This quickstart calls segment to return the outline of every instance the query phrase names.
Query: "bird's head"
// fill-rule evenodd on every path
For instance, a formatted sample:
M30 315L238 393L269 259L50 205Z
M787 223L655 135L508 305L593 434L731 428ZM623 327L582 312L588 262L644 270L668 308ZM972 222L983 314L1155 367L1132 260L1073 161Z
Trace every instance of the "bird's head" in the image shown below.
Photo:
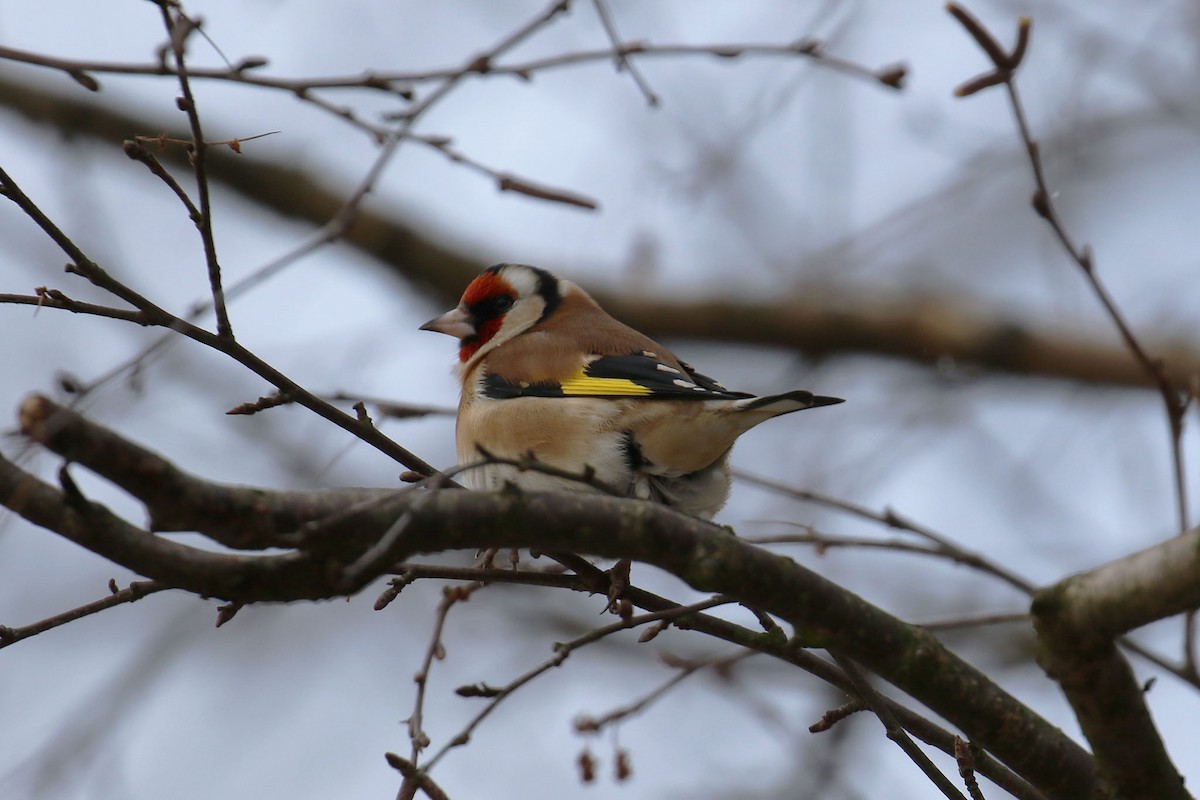
M476 357L532 327L552 313L561 301L559 280L545 270L521 264L504 263L491 266L469 284L455 308L423 324L419 329L434 331L453 336L460 340L459 360L463 366Z

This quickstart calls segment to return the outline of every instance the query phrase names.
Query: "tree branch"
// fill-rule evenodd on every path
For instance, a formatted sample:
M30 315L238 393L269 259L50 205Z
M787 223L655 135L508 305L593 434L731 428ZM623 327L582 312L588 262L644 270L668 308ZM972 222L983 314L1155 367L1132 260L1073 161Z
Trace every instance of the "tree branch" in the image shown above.
M0 624L0 649L82 618L92 615L116 606L135 602L141 598L171 588L153 581L134 581L124 589L118 589L115 580L110 580L110 594L99 600L68 610L34 623L16 628Z
M1144 700L1144 691L1115 645L1113 637L1151 622L1200 607L1200 528L1195 528L1160 544L1036 592L1032 608L1039 647L1039 662L1063 689L1097 757L1097 763L1126 796L1153 796L1159 798L1190 798L1168 754Z
M306 548L277 555L239 555L206 551L175 543L141 530L81 496L64 471L60 488L52 487L0 459L0 502L35 524L54 531L112 561L166 585L203 595L243 602L314 600L355 593L379 574L357 574L349 581L345 567L404 514L411 515L410 525L387 548L388 563L398 563L414 555L456 549L518 547L634 558L675 574L700 591L728 595L789 622L802 646L834 648L893 683L959 727L967 736L1050 796L1089 798L1095 779L1090 757L1063 734L947 650L927 631L908 625L792 561L737 539L724 529L650 503L585 494L535 494L421 490L397 492L345 512L342 527L318 530L300 543ZM259 498L266 508L283 508L286 500L259 489ZM290 509L287 518L299 518L299 509Z
M1039 644L1039 663L1059 682L1096 754L1097 767L1123 797L1190 798L1182 778L1171 761L1129 665L1117 649L1114 636L1150 612L1194 610L1200 599L1195 580L1200 563L1195 554L1197 536L1182 533L1183 546L1168 545L1106 567L1083 579L1069 579L1035 594L1033 609ZM1056 209L1040 154L1017 89L1016 74L1028 49L1032 22L1028 17L1019 18L1015 46L1007 51L983 24L956 2L945 6L992 61L993 69L957 88L960 98L994 86L1004 86L1034 180L1033 208L1048 224L1064 249L1077 265L1141 370L1159 391L1168 417L1180 531L1189 526L1182 444L1182 430L1187 384L1174 386L1161 360L1150 357L1097 273L1089 245L1077 246ZM1160 587L1159 573L1147 574L1147 567L1160 567L1169 586ZM1180 557L1180 564L1167 564L1163 558ZM1096 615L1106 610L1114 615L1110 620ZM1130 606L1118 608L1123 597ZM1182 567L1184 586L1178 579Z

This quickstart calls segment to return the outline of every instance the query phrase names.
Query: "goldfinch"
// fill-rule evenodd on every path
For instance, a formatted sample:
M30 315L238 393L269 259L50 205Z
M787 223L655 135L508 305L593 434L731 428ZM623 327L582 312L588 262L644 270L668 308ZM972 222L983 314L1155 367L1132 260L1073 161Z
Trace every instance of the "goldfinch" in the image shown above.
M460 478L469 488L488 489L511 483L532 491L586 490L588 486L570 478L486 462L484 454L518 461L531 455L540 463L572 475L586 474L619 493L660 502L692 515L710 519L726 502L730 486L728 458L733 442L747 430L772 417L814 407L841 403L842 399L798 391L762 397L731 390L695 370L658 343L611 317L581 288L542 269L521 264L505 263L490 267L468 285L457 307L420 327L460 339L457 373L462 385L455 432L459 464L482 464L465 470Z

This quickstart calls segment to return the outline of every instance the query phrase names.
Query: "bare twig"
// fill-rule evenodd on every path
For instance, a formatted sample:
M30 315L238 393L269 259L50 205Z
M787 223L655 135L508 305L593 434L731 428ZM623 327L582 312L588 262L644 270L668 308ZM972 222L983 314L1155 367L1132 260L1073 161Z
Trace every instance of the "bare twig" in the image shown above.
M622 52L622 42L606 0L593 0L593 4L601 21L603 27L613 46L614 52L614 63L618 72L623 71L628 71L635 84L650 106L658 106L661 100L651 88L638 67L629 59L628 54Z
M175 63L175 71L182 92L176 103L187 116L192 135L190 157L197 187L198 209L189 205L193 221L200 232L216 318L218 337L225 340L233 340L233 332L228 315L213 232L210 195L206 165L208 144L204 138L198 108L192 91L185 59L186 42L191 33L199 29L199 24L188 17L176 3L169 0L154 0L159 6Z
M879 512L845 500L741 471L734 471L737 478L800 500L832 508L854 516L918 535L934 544L931 548L892 539L878 540L845 537L841 538L820 535L810 530L803 534L783 537L748 537L753 541L764 544L770 541L792 541L821 547L859 547L887 549L946 558L990 574L1029 595L1038 588L1034 583L978 554L963 549L947 537L913 521L890 509ZM1120 637L1121 646L1187 683L1200 688L1200 676L1185 662L1179 665L1126 637Z
M936 631L958 630L963 628L1008 624L1021 624L1028 625L1032 619L1026 610L1025 612L996 613L962 617L921 623L916 623L927 630Z
M1084 582L1071 578L1036 592L1033 610L1039 645L1039 662L1058 681L1095 753L1098 767L1119 794L1181 799L1189 796L1153 722L1131 669L1116 647L1113 634L1125 630L1128 615L1120 614L1110 628L1081 625L1079 614L1117 606L1093 601L1089 590L1113 588L1111 581ZM1177 513L1181 535L1167 545L1173 545L1188 536L1189 519L1182 453L1182 424L1186 406L1182 392L1171 384L1162 361L1148 356L1094 268L1092 248L1075 244L1055 207L1037 142L1033 137L1016 84L1016 73L1027 50L1032 23L1026 16L1019 19L1016 46L1008 52L982 24L955 2L946 7L987 54L995 68L957 88L956 95L966 96L995 85L1003 85L1034 177L1033 208L1049 225L1065 251L1075 261L1131 353L1158 388L1167 414L1171 439ZM1127 587L1133 580L1132 560L1152 561L1157 554L1137 554L1112 569L1120 574L1118 591L1097 591L1100 601L1116 599L1126 611L1132 596ZM1162 601L1170 606L1186 592L1168 591ZM1191 559L1190 547L1184 546L1185 558ZM1194 601L1184 607L1194 609Z
M389 554L411 524L420 507L434 496L433 492L438 489L446 488L452 484L450 476L444 472L426 479L423 487L428 490L413 501L409 508L405 509L380 537L352 563L343 568L343 579L348 591L364 584L367 579L384 572L393 561ZM470 592L457 596L457 600L465 600L469 598Z
M419 763L420 753L431 743L423 727L424 705L429 674L434 661L443 659L445 654L442 636L448 614L457 603L469 600L473 593L487 584L475 582L464 586L444 587L442 599L436 609L434 626L421 668L414 677L414 681L417 685L413 711L407 722L411 747L411 763L415 765ZM432 762L422 771L428 771Z
M463 581L471 583L507 583L530 586L558 588L590 593L590 589L580 576L562 571L558 568L550 569L511 569L447 566L443 565L406 563L392 568L391 572L399 576L390 580L389 585L376 601L374 610L382 610L395 599L404 588L419 579L429 579Z
M1031 585L1022 585L1020 578L999 567L983 556L963 550L953 545L924 545L897 538L872 538L828 535L808 528L804 533L751 536L744 538L757 544L801 544L812 545L820 552L836 548L880 549L916 554L945 559L961 565L967 566L998 578L1027 594L1035 588Z
M516 175L490 167L454 148L447 137L425 136L410 134L408 138L431 148L441 153L453 163L460 164L493 180L498 191L515 193L534 198L590 210L599 208L599 202L580 193L562 188L550 187Z
M992 372L1108 386L1137 387L1154 386L1121 344L1112 347L1094 332L1077 326L1032 326L1006 312L996 313L954 297L917 293L900 296L840 290L831 298L828 288L806 285L789 296L760 301L721 297L687 299L594 292L606 309L625 322L655 338L706 339L789 348L817 359L866 352L932 365L950 361ZM446 301L456 301L464 285L479 271L477 256L447 248L394 218L367 208L359 209L354 227L343 230L329 224L344 197L342 191L326 188L303 168L247 158L231 159L213 150L209 174L268 208L323 228L263 270L265 278L336 237L384 262L389 268ZM70 129L71 135L121 141L129 130L145 130L159 123L46 93L32 93L29 87L0 79L0 102L39 122ZM1200 356L1187 335L1165 330L1147 343L1149 350L1169 355L1167 366L1172 382L1188 386ZM261 283L253 274L245 282ZM225 293L232 298L232 283Z
M974 757L971 746L965 741L956 736L954 751L955 758L959 769L959 773L962 778L970 796L971 800L986 800L975 776L975 770Z
M149 150L140 142L136 140L126 140L123 147L125 153L129 158L141 162L175 194L185 207L192 222L199 228L202 221L202 214L182 187Z
M132 582L125 589L118 589L114 581L110 582L110 595L101 599L55 615L35 623L20 627L0 626L0 649L68 623L116 606L134 602L148 595L172 588L153 580Z
M629 42L616 49L581 51L494 67L489 72L511 74L524 78L536 72L588 62L613 58L685 56L698 55L730 59L751 56L799 56L806 57L834 70L875 82L892 89L901 89L907 74L906 66L899 64L874 69L828 54L822 41L814 38L803 38L788 44L725 43L721 44L656 44L641 42Z
M70 60L0 46L0 58L62 71L94 91L100 87L93 74L111 74L179 77L185 101L189 100L191 79L225 80L286 91L367 133L383 146L398 132L370 122L351 108L327 100L316 92L333 89L368 89L384 91L410 102L410 106L392 117L412 122L468 76L505 75L527 78L541 70L614 58L620 67L627 68L652 105L658 103L630 56L665 56L708 55L729 58L752 55L806 57L840 71L873 80L892 88L901 88L906 70L902 65L872 69L826 54L822 42L807 38L788 44L651 45L643 42L621 44L606 4L596 0L600 19L613 44L610 50L568 53L523 64L499 65L496 60L567 9L569 2L555 2L489 51L473 56L460 67L412 73L368 73L343 77L277 78L262 75L259 70L267 64L264 58L249 57L224 69L191 68L182 61L182 45L195 24L179 11L176 17L187 25L170 38L177 59L173 67L164 57L151 64L139 64ZM400 138L413 139L439 151L455 162L464 164L493 179L500 191L512 191L540 199L595 209L595 201L573 192L545 186L484 165L450 148L446 137L417 134L408 126L401 126ZM422 100L414 100L413 83L434 82L441 84ZM203 140L198 140L194 151L203 162ZM191 115L194 132L199 120Z
M489 698L489 702L469 723L426 763L424 769L429 770L451 750L467 743L474 731L504 700L539 676L561 665L571 653L613 634L656 621L686 617L703 610L732 602L729 598L718 596L692 604L636 616L597 628L567 642L556 644L553 656L502 687L487 687L482 695ZM472 690L471 694L482 694L478 690Z
M535 72L615 59L629 60L630 56L647 57L708 56L729 59L752 56L767 57L804 57L835 70L895 89L902 88L907 70L902 64L871 68L829 55L820 40L805 38L792 43L731 43L703 44L628 42L605 49L575 51L522 62L499 64L493 59L471 62L466 70L461 66L420 71L375 71L343 76L314 76L291 78L263 75L260 70L268 64L265 58L249 57L227 68L189 68L190 78L239 83L284 91L309 101L315 89L363 89L381 91L405 100L412 99L414 84L442 81L459 74L482 76L513 76L528 80ZM80 75L98 90L93 74L109 74L159 77L176 75L176 70L168 63L127 63L59 58L9 47L0 47L0 58L64 72L78 81ZM549 20L539 16L539 27Z
M385 757L389 765L401 773L404 780L398 798L412 798L417 790L424 792L431 800L449 800L448 796L437 783L413 763L394 753L386 753Z
M837 666L790 642L784 637L761 634L700 612L672 620L676 626L699 632L745 648L780 659L848 692L853 692L853 685ZM401 568L402 579L447 578L452 580L525 583L533 581L537 585L553 585L578 591L603 592L608 585L604 572L579 558L574 564L576 574L553 575L505 570L483 570L431 565L408 564ZM914 736L952 756L954 734L894 701L884 698L892 712ZM979 772L1020 800L1047 800L1046 796L985 753L981 753L977 758ZM625 596L641 609L662 611L681 607L675 603L636 587L628 587ZM498 689L480 685L468 693L474 696L492 697ZM654 630L658 625L650 625L646 630ZM644 634L638 641L648 641Z
M121 309L73 300L60 290L38 286L36 295L0 294L0 304L17 304L33 306L38 309L44 307L65 310L70 312L131 322L141 325L147 324L144 314L138 310Z
M644 711L689 677L702 670L711 669L717 671L725 670L740 660L758 654L751 650L744 651L720 658L706 659L677 664L678 672L669 679L631 703L608 712L598 717L581 715L573 723L576 732L586 734L598 733L608 726L623 721Z
M967 800L940 771L908 735L882 698L856 664L850 659L831 650L830 655L837 661L854 685L858 695L871 709L883 725L887 734L945 796L951 800Z
M300 404L395 459L410 469L429 475L436 473L433 467L371 426L364 424L308 391L231 338L215 335L168 312L112 276L93 261L25 194L7 172L0 167L0 191L41 227L44 232L73 260L68 269L129 303L141 312L140 323L168 328L228 356L260 376ZM70 309L79 313L88 313L88 309L77 307Z
M1038 142L1033 135L1016 84L1016 74L1027 51L1032 25L1028 16L1018 19L1017 41L1012 50L1008 52L985 27L957 3L951 2L946 7L987 54L994 66L992 70L961 85L955 91L956 96L965 97L992 86L1003 85L1028 159L1035 185L1031 203L1036 213L1046 221L1065 251L1076 264L1114 325L1128 350L1159 391L1166 413L1169 427L1178 527L1180 533L1189 527L1188 499L1182 445L1183 418L1186 410L1185 391L1172 384L1162 359L1150 356L1137 337L1096 270L1091 245L1078 245L1068 231L1053 201L1054 195L1049 186Z
M810 733L820 733L829 731L838 723L856 713L869 709L868 705L861 699L855 698L833 709L826 711L818 721L809 726Z
M764 543L771 541L794 541L815 544L819 546L849 546L882 547L941 556L986 572L1027 594L1037 588L1033 583L991 561L982 555L966 550L947 537L888 508L880 512L861 505L822 493L797 487L769 478L738 470L734 473L736 478L793 498L827 507L919 537L931 543L934 547L921 547L903 543L897 540L879 541L822 537L811 531L801 536L785 537L760 537L755 540Z

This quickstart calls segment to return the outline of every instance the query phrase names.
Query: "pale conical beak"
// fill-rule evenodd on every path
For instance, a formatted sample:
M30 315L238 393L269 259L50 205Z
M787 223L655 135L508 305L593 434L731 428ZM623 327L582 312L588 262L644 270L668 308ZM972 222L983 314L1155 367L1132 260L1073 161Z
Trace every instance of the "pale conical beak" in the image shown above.
M461 305L421 325L419 329L433 331L453 336L459 339L463 339L476 335L476 330L469 314Z

